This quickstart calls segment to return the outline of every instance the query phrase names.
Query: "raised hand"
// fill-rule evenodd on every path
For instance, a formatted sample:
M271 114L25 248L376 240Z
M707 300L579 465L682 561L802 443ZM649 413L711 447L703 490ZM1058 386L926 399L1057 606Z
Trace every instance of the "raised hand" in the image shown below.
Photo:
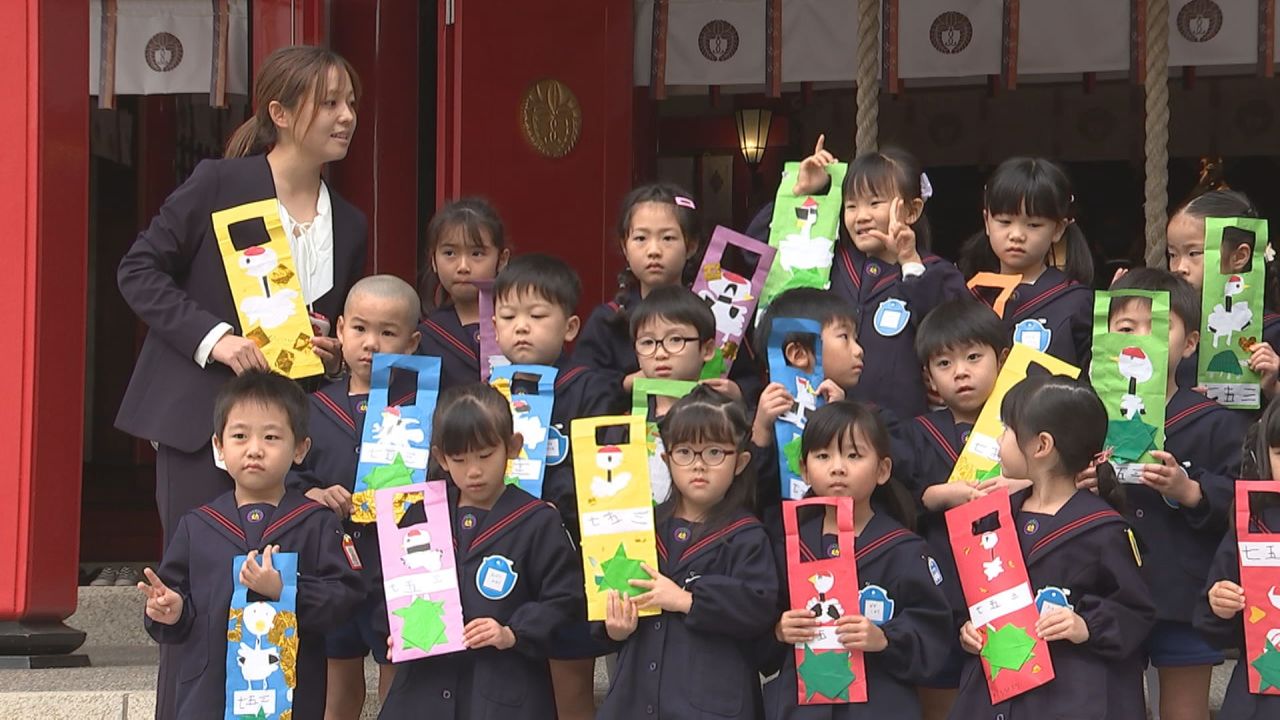
M145 615L154 622L169 625L175 624L182 615L183 605L183 600L182 596L165 585L150 567L146 567L143 572L147 582L138 581L137 587L146 597Z
M793 195L798 196L809 195L819 192L829 181L830 177L826 167L838 161L834 155L824 149L825 135L820 134L816 143L813 154L803 160L800 165L796 183L793 187Z

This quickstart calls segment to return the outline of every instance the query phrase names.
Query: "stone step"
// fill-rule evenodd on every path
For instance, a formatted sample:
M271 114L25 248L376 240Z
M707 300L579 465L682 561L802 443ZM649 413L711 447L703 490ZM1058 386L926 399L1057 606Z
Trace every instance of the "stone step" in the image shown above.
M144 598L136 587L78 587L78 602L76 611L65 623L70 626L86 633L85 647L104 646L141 646L154 647L154 642L146 632L143 625Z

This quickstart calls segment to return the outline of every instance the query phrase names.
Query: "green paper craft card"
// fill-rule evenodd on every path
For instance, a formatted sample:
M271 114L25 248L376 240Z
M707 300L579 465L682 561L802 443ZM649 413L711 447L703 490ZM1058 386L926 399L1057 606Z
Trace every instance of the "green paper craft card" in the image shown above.
M1197 377L1209 397L1230 408L1257 409L1261 403L1260 375L1247 367L1253 346L1262 337L1264 288L1266 279L1263 253L1268 241L1268 225L1265 219L1239 218L1205 218L1204 268L1201 331ZM1247 246L1252 250L1243 267L1232 266L1231 259L1243 254L1241 248Z
M691 381L638 378L633 383L633 395L632 416L644 418L646 423L646 443L650 485L654 504L664 502L670 494L671 480L670 471L662 457L665 450L660 436L658 422L650 419L650 398L662 396L677 399L682 398L695 388L698 383Z
M1095 294L1092 361L1089 374L1091 384L1103 402L1108 414L1108 430L1104 448L1110 452L1121 483L1141 484L1141 466L1146 463L1159 464L1151 452L1163 449L1169 354L1169 293L1137 290L1119 290L1111 292L1099 291ZM1149 315L1150 333L1140 334L1133 331Z
M794 195L792 190L798 176L801 162L788 162L785 166L777 194L770 226L769 244L777 250L759 302L759 307L767 307L776 296L787 290L799 287L828 288L830 284L830 273L843 212L842 186L847 167L843 162L826 166L832 182L824 195Z

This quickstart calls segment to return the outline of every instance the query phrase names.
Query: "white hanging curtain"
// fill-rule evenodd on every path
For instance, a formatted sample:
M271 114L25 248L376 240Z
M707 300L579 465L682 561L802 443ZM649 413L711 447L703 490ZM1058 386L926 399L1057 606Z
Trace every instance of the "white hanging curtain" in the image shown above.
M836 2L829 0L783 0L783 36L782 75L785 82L822 82L827 81L850 82L857 76L858 4L855 0Z
M899 78L948 78L993 75L1001 72L1002 0L904 0L898 3Z
M1020 4L1020 22L1018 64L1019 75L1052 74L1075 74L1089 72L1128 71L1130 60L1130 9L1128 0L1023 0Z
M103 67L103 9L115 8L115 37L114 67L107 63L108 72L114 70L114 94L161 94L213 92L218 81L214 60L223 55L214 51L222 36L217 25L219 3L203 0L84 0L90 4L89 93L98 96ZM222 7L226 12L225 92L244 95L248 88L248 33L247 0L230 0Z

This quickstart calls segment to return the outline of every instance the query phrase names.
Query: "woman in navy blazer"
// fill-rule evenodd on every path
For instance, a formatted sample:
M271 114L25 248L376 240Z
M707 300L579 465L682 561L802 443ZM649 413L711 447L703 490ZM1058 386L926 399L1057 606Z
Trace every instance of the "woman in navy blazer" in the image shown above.
M304 296L319 334L327 336L365 262L367 222L363 214L322 183L323 165L344 158L356 124L355 104L360 81L346 60L322 47L296 46L279 49L266 59L254 82L256 113L230 138L225 159L204 161L168 199L119 264L118 285L124 298L149 329L115 422L119 429L157 444L156 500L167 541L184 512L210 501L233 487L232 479L215 465L211 444L214 399L221 385L238 371L268 365L255 343L243 337L211 221L211 213L256 201L278 198L282 223L289 236ZM157 717L173 717L171 679L162 656ZM318 336L313 344L330 371L337 371L340 355L337 339ZM258 229L233 227L233 234Z

